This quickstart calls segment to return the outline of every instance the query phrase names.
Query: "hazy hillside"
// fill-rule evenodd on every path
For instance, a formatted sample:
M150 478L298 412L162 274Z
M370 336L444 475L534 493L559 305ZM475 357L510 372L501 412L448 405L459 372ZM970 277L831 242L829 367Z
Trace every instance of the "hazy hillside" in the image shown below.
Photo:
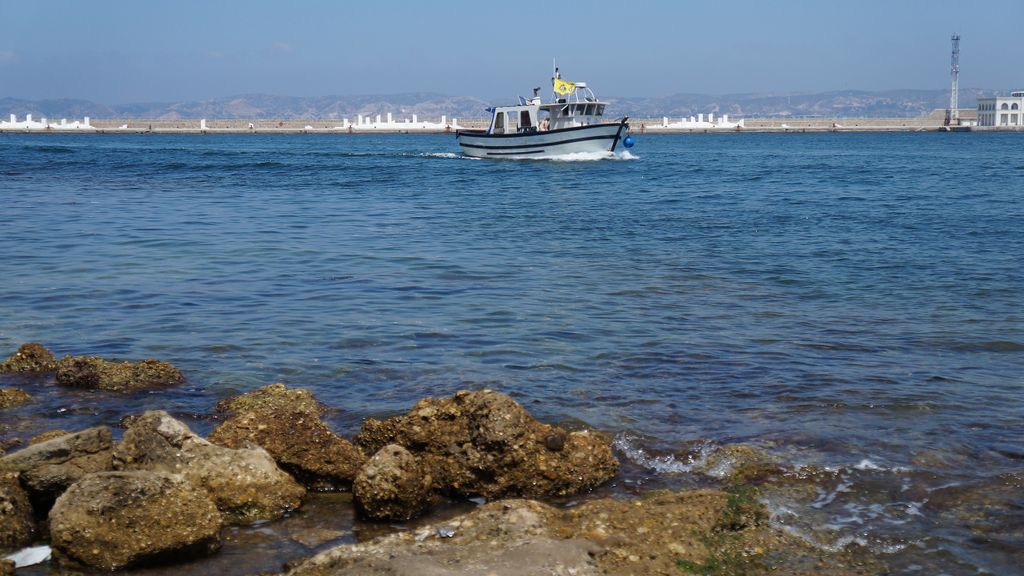
M427 93L406 94L304 97L277 96L262 94L239 95L202 101L108 105L82 100L67 99L32 101L0 97L0 118L12 113L20 116L30 113L37 117L60 118L64 117L182 119L214 118L227 119L354 119L358 114L369 115L392 113L401 118L415 114L426 120L439 117L478 118L485 116L488 105L514 103L511 97L505 102L487 102L478 98ZM636 118L681 117L704 113L727 114L736 117L824 116L829 117L913 117L925 115L935 109L948 107L949 92L942 90L897 90L874 92L849 90L812 94L742 94L724 95L678 94L662 97L604 97L610 102L609 115L628 115ZM973 108L979 96L995 94L993 90L963 89L960 96L961 108Z
M617 113L626 113L635 117L688 116L711 112L739 117L800 117L813 116L836 117L914 117L926 115L935 109L948 107L950 92L941 90L898 90L875 92L849 90L811 94L752 94L722 95L680 94L659 98L615 98L614 102ZM960 107L975 108L978 97L995 93L991 90L963 89L960 94Z

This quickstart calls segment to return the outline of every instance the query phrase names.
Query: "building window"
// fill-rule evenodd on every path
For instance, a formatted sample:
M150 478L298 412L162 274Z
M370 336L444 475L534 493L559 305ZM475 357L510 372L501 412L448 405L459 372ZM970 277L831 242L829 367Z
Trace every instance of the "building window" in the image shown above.
M1008 114L1003 113L1005 114L1000 114L1000 125L1008 125Z
M1017 103L1013 103L1011 106L1011 110L1018 110L1019 108L1018 104Z
M1010 119L1010 124L1015 126L1018 125L1018 114L1011 114Z
M1008 104L1007 103L1003 103L1001 107L1001 110L1008 110L1009 108Z

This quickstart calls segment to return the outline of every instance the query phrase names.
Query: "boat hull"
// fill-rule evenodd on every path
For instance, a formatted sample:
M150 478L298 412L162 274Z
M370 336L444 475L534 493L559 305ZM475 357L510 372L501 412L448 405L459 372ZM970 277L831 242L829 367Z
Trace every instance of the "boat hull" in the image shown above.
M628 129L627 118L615 122L598 124L539 132L497 135L488 134L483 131L457 131L456 138L465 156L484 158L546 158L579 153L614 152Z

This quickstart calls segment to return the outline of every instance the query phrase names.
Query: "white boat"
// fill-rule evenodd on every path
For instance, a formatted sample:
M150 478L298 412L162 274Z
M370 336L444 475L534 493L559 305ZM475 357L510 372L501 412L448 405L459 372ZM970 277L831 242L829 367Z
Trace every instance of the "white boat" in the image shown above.
M487 130L457 130L456 138L465 156L484 158L547 158L579 153L614 152L621 142L627 147L632 146L632 139L628 137L628 116L605 122L606 103L598 100L591 89L583 82L569 82L561 79L557 67L552 79L554 96L553 102L542 103L537 87L531 100L520 97L518 105L488 108L492 115Z

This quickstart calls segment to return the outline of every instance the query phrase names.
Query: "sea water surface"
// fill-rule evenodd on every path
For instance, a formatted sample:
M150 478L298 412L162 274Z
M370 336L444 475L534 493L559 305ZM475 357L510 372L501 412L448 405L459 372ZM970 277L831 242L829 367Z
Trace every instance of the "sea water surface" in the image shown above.
M328 418L338 432L351 437L364 417L401 413L421 398L486 387L507 392L542 421L597 428L613 435L624 468L611 493L692 483L693 463L727 444L748 443L790 465L828 472L811 502L769 501L778 526L827 547L861 546L903 574L1022 574L1024 548L1024 142L1019 134L740 134L697 136L640 135L630 153L603 160L495 161L462 158L452 136L0 135L0 356L39 340L57 354L90 354L122 359L161 358L182 368L188 381L180 388L125 397L60 389L45 381L0 375L0 386L24 386L37 401L1 414L0 438L27 437L47 429L116 424L125 415L152 408L167 409L206 434L216 400L277 381L309 389L335 410Z

